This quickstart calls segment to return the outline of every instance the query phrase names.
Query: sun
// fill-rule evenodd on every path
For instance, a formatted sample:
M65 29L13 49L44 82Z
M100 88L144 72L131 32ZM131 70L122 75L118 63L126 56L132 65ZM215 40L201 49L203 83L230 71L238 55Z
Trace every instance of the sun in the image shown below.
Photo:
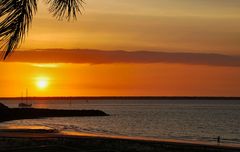
M45 89L48 85L48 81L43 79L42 80L38 80L36 85L38 85L36 86L40 89Z

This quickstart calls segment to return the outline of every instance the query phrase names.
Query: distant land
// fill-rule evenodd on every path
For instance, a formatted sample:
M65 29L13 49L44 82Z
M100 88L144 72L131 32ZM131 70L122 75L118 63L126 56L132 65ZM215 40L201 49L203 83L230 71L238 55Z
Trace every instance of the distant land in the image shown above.
M28 100L240 100L240 97L224 97L218 96L220 97L214 96L216 97L200 96L73 96L75 97L69 96L66 96L62 97L28 97ZM26 97L0 97L0 100L21 100Z
M0 104L0 122L15 120L28 119L34 119L48 117L84 117L89 116L87 117L100 116L109 116L108 114L100 110L69 110L51 109L32 108L10 108L5 105L1 103Z

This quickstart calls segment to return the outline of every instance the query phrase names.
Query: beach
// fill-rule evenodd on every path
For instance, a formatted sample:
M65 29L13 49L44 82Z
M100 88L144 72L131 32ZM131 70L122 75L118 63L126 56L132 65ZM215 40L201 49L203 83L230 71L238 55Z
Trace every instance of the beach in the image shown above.
M27 151L39 151L43 152L56 151L82 151L86 152L90 151L105 152L130 152L134 151L141 152L232 152L240 152L238 124L239 126L239 101L223 100L156 100L89 100L87 104L84 100L73 100L70 106L66 100L50 100L46 101L36 100L33 104L35 108L40 108L44 105L48 109L66 109L70 111L84 109L99 109L109 114L109 116L105 117L48 117L7 121L0 123L0 152L12 151L16 152ZM18 101L9 101L6 105L13 109L16 108ZM219 144L216 140L219 135L221 138Z
M51 117L17 120L4 122L0 123L0 127L25 126L43 126L52 128L61 131L85 133L112 136L144 137L157 139L197 141L211 143L215 144L217 136L221 136L221 143L232 144L240 144L240 132L239 128L240 120L240 104L239 100L93 100L93 99L86 103L86 100L72 100L72 104L70 106L68 100L60 100L50 99L48 100L33 100L33 108L61 109L70 110L82 110L97 109L105 112L111 116L104 117ZM15 100L11 101L1 101L11 108L16 108L19 101Z
M147 138L131 137L117 136L113 136L90 134L83 133L65 132L55 132L48 128L33 126L35 127L29 128L30 127L24 128L25 127L20 128L2 129L0 131L0 151L3 152L23 152L33 151L37 152L39 151L43 152L56 151L60 152L63 151L76 152L74 151L87 152L125 152L135 151L138 152L183 152L181 151L188 152L240 152L240 146L236 145L217 144L200 142L193 142L177 140L164 140Z

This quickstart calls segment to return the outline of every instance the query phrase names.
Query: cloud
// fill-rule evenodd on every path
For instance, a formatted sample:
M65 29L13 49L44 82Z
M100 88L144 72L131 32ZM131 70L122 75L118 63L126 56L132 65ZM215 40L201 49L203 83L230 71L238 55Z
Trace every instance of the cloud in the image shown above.
M56 63L71 63L80 64L84 63L93 64L101 64L124 63L141 63L145 64L152 63L174 63L196 65L223 66L240 67L240 56L236 56L216 54L192 53L172 53L164 52L142 51L105 51L101 50L79 49L66 50L64 49L49 49L47 50L41 50L21 51L17 51L13 53L9 59L7 59L7 62L14 62L37 63L49 64Z

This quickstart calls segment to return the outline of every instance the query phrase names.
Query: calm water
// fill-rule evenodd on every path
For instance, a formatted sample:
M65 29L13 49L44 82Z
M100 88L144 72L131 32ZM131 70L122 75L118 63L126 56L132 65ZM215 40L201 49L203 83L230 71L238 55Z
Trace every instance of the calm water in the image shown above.
M170 100L166 101L150 101L117 100L113 101L71 101L71 105L69 101L33 101L34 107L65 109L96 109L103 110L112 116L106 117L83 117L61 118L51 118L27 120L21 120L2 123L0 126L13 125L35 125L51 127L63 131L72 131L90 133L109 135L119 135L130 136L147 137L163 139L177 139L186 140L209 141L215 142L217 136L221 136L223 138L223 142L228 143L236 143L240 144L240 101L209 101L205 100L189 101L174 101ZM11 107L16 107L18 103L17 101L0 101Z

